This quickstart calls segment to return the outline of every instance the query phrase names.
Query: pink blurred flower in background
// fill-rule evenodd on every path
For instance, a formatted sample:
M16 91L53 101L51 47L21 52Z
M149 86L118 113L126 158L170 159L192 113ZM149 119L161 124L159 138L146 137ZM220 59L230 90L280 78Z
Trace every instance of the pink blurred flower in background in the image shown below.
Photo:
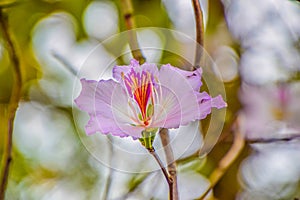
M241 91L240 96L241 101L244 106L243 110L240 114L241 118L241 127L243 128L247 138L279 138L289 136L289 135L300 134L300 108L299 104L300 94L300 84L286 84L282 83L277 85L269 85L262 87L244 84Z
M205 118L211 111L211 107L220 108L226 107L226 104L220 95L213 98L205 92L199 92L200 88L202 84L201 80L202 70L200 69L191 72L181 70L170 65L162 65L159 71L156 65L147 63L139 65L138 61L133 59L129 66L115 66L113 69L113 79L96 81L92 80L81 79L82 89L80 95L74 100L78 107L89 114L90 119L84 129L88 135L98 132L105 134L111 133L113 135L122 137L131 136L135 139L142 137L142 131L147 130L154 130L161 127L168 128L177 128L181 125L187 125L189 122Z

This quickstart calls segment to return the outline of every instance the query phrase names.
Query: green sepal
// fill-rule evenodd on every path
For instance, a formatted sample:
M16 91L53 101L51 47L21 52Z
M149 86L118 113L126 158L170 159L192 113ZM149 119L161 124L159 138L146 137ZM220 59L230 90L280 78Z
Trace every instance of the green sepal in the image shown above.
M149 128L151 129L147 129L143 131L142 132L142 136L139 140L143 146L149 150L149 149L153 149L153 142L155 138L158 128Z

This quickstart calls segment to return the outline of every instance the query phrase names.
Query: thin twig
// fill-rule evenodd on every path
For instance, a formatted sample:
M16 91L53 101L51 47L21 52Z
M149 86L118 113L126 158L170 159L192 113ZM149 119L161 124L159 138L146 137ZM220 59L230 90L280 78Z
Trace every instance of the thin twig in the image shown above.
M175 163L173 152L170 144L170 140L169 133L168 129L162 128L159 133L164 150L166 156L166 160L168 164L168 170L169 174L173 181L172 186L170 189L170 194L172 195L172 199L177 200L179 199L178 192L177 176L176 165L176 161Z
M1 176L0 195L0 200L3 200L5 197L5 192L8 180L10 166L12 159L12 143L13 131L15 115L21 95L22 78L21 74L20 63L16 50L8 31L8 19L0 8L0 24L3 36L6 43L6 47L12 63L13 68L13 72L14 84L13 86L9 104L8 109L7 133L2 132L3 136L7 134L7 137L4 151L3 156Z
M240 132L238 128L237 129L235 132L235 135L233 143L231 147L225 156L223 157L219 163L218 167L213 171L209 178L210 182L210 186L209 187L202 195L199 199L199 200L203 200L211 190L218 182L223 176L231 164L234 162L241 152L245 144L245 141L243 136Z
M173 180L172 179L168 173L168 172L164 166L160 158L156 152L154 148L151 148L147 149L149 152L155 159L159 165L165 177L167 182L168 182L169 185L172 185Z
M281 142L281 141L285 142L294 140L299 139L300 139L300 133L297 133L293 134L288 134L281 137L275 138L263 138L251 139L247 139L247 143L253 144L254 143L266 143Z
M138 42L136 31L134 30L135 26L135 21L133 17L133 8L131 0L121 0L121 6L123 14L125 20L125 24L128 31L129 43L130 48L133 56L136 60L138 60L140 64L143 64L145 61L145 59L140 49Z
M176 200L173 197L173 180L164 166L158 155L153 147L152 148L148 148L149 153L153 156L159 165L161 169L161 171L162 171L167 182L169 187L169 199L172 200Z
M198 68L200 67L200 63L203 51L204 39L204 29L203 14L199 0L192 0L195 17L196 29L196 39L197 43L196 47L194 64L194 68Z

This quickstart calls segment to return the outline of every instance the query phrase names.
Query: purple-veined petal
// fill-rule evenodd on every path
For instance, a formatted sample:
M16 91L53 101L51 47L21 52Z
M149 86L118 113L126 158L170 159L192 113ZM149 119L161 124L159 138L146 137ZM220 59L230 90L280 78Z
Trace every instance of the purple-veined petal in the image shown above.
M161 85L162 93L159 103L163 108L167 108L163 111L166 113L166 118L163 127L168 128L176 128L180 126L180 125L184 125L192 121L196 120L199 113L199 109L197 101L197 97L194 93L194 89L187 79L170 65L163 65L159 72L159 80ZM168 105L170 101L173 104Z
M168 88L161 86L161 92L160 90L161 95L158 102L154 105L154 114L151 125L150 126L154 128L157 127L162 127L169 128L173 127L174 128L179 126L181 121L181 114L180 103L178 97L171 91Z
M123 131L127 133L127 134L136 138L141 137L141 133L144 129L145 128L140 126L138 116L136 112L135 105L131 104L126 92L123 87L119 84L118 84L116 88L112 91L111 92L111 109L114 120L117 124L118 127Z
M150 63L145 63L141 65L141 67L143 71L147 71L151 73L153 76L157 77L159 73L159 71L156 64Z
M131 71L132 68L135 68L140 66L138 61L134 59L132 59L129 66L114 66L113 69L113 78L119 82L120 82L121 78L122 80L122 75L121 75L122 73L127 74Z
M126 66L114 66L113 69L113 78L119 82L119 80L120 82L122 78L121 73L123 72L125 74L129 73L131 69L130 67Z
M140 66L139 63L139 61L135 59L131 59L130 62L130 66L132 67L136 67Z
M156 65L151 63L145 63L140 66L137 60L132 59L131 64L128 66L117 66L113 67L113 78L118 81L119 81L123 78L122 77L121 73L124 73L124 75L128 74L133 68L135 72L137 72L141 73L142 71L146 71L151 73L154 76L158 76L158 69Z
M80 95L75 100L75 102L81 110L88 112L90 116L90 120L86 126L86 133L89 135L94 133L98 131L104 134L110 133L114 135L122 137L131 135L135 138L139 137L141 133L142 128L129 125L132 123L130 113L125 113L130 110L125 109L128 104L127 96L120 84L112 80L103 81L103 80L99 82L82 79L81 81L82 85L82 90ZM118 94L117 98L113 94Z
M201 86L202 86L202 80L201 82L202 72L202 68L199 68L193 71L188 71L180 69L176 67L174 67L169 64L168 65L164 65L173 68L173 70L174 70L179 73L186 78L186 79L195 91L199 91Z

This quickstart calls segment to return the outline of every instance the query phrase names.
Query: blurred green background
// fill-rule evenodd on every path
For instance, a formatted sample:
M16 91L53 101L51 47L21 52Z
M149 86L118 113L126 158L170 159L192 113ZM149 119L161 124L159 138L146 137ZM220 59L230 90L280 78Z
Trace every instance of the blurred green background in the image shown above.
M160 173L128 173L112 169L106 166L91 154L91 149L85 147L81 137L84 137L83 127L87 117L71 106L74 98L74 82L76 78L72 71L80 72L80 76L96 79L100 77L97 70L99 66L107 63L109 59L116 58L116 62L109 65L129 63L126 57L116 57L115 52L126 50L129 44L115 42L94 51L92 60L84 70L82 64L96 46L112 36L126 30L121 9L120 1L58 0L1 0L0 7L8 18L9 33L16 47L22 70L22 96L16 115L13 142L13 157L6 196L6 200L29 199L57 200L64 199L166 199L165 183ZM228 107L226 111L225 125L219 142L206 158L200 159L193 157L187 161L178 163L178 167L184 189L181 190L182 199L193 199L200 196L208 184L207 178L230 147L232 142L232 125L242 107L239 98L239 90L243 81L248 80L244 72L240 70L240 57L258 41L238 33L255 23L241 20L239 25L236 21L239 16L232 17L231 13L245 12L254 18L264 12L261 4L239 12L240 5L233 5L235 1L227 1L211 0L202 2L204 10L205 27L205 49L217 65L224 82ZM133 5L136 28L159 27L182 32L191 38L195 38L195 24L191 1L134 0ZM2 33L0 39L0 155L2 155L5 142L7 111L13 85L12 63L9 57ZM238 159L234 162L214 189L210 199L236 199L243 188L239 181L239 166L253 151L247 144ZM162 49L171 41L171 46L182 50L185 55L194 56L194 50L189 48L191 44L179 37L165 38L155 31L145 32L139 34L141 46L151 43ZM181 67L186 64L171 53L150 51L144 54L149 62L168 63ZM299 57L299 25L289 27L296 36L284 35L285 40L292 41ZM286 19L292 23L299 14L299 7L296 2L289 1L293 6L285 8L287 13L290 9L297 14ZM105 146L102 153L109 157L114 155L109 146ZM207 130L210 122L210 118L202 121L203 131ZM254 35L259 33L259 25L252 29ZM290 75L298 71L294 69L284 81L293 79ZM124 161L115 159L116 165L122 165ZM105 73L110 70L105 69L99 71ZM270 13L270 21L275 20ZM59 55L61 59L57 59L54 55ZM255 11L255 7L261 7ZM156 182L161 183L155 186Z

